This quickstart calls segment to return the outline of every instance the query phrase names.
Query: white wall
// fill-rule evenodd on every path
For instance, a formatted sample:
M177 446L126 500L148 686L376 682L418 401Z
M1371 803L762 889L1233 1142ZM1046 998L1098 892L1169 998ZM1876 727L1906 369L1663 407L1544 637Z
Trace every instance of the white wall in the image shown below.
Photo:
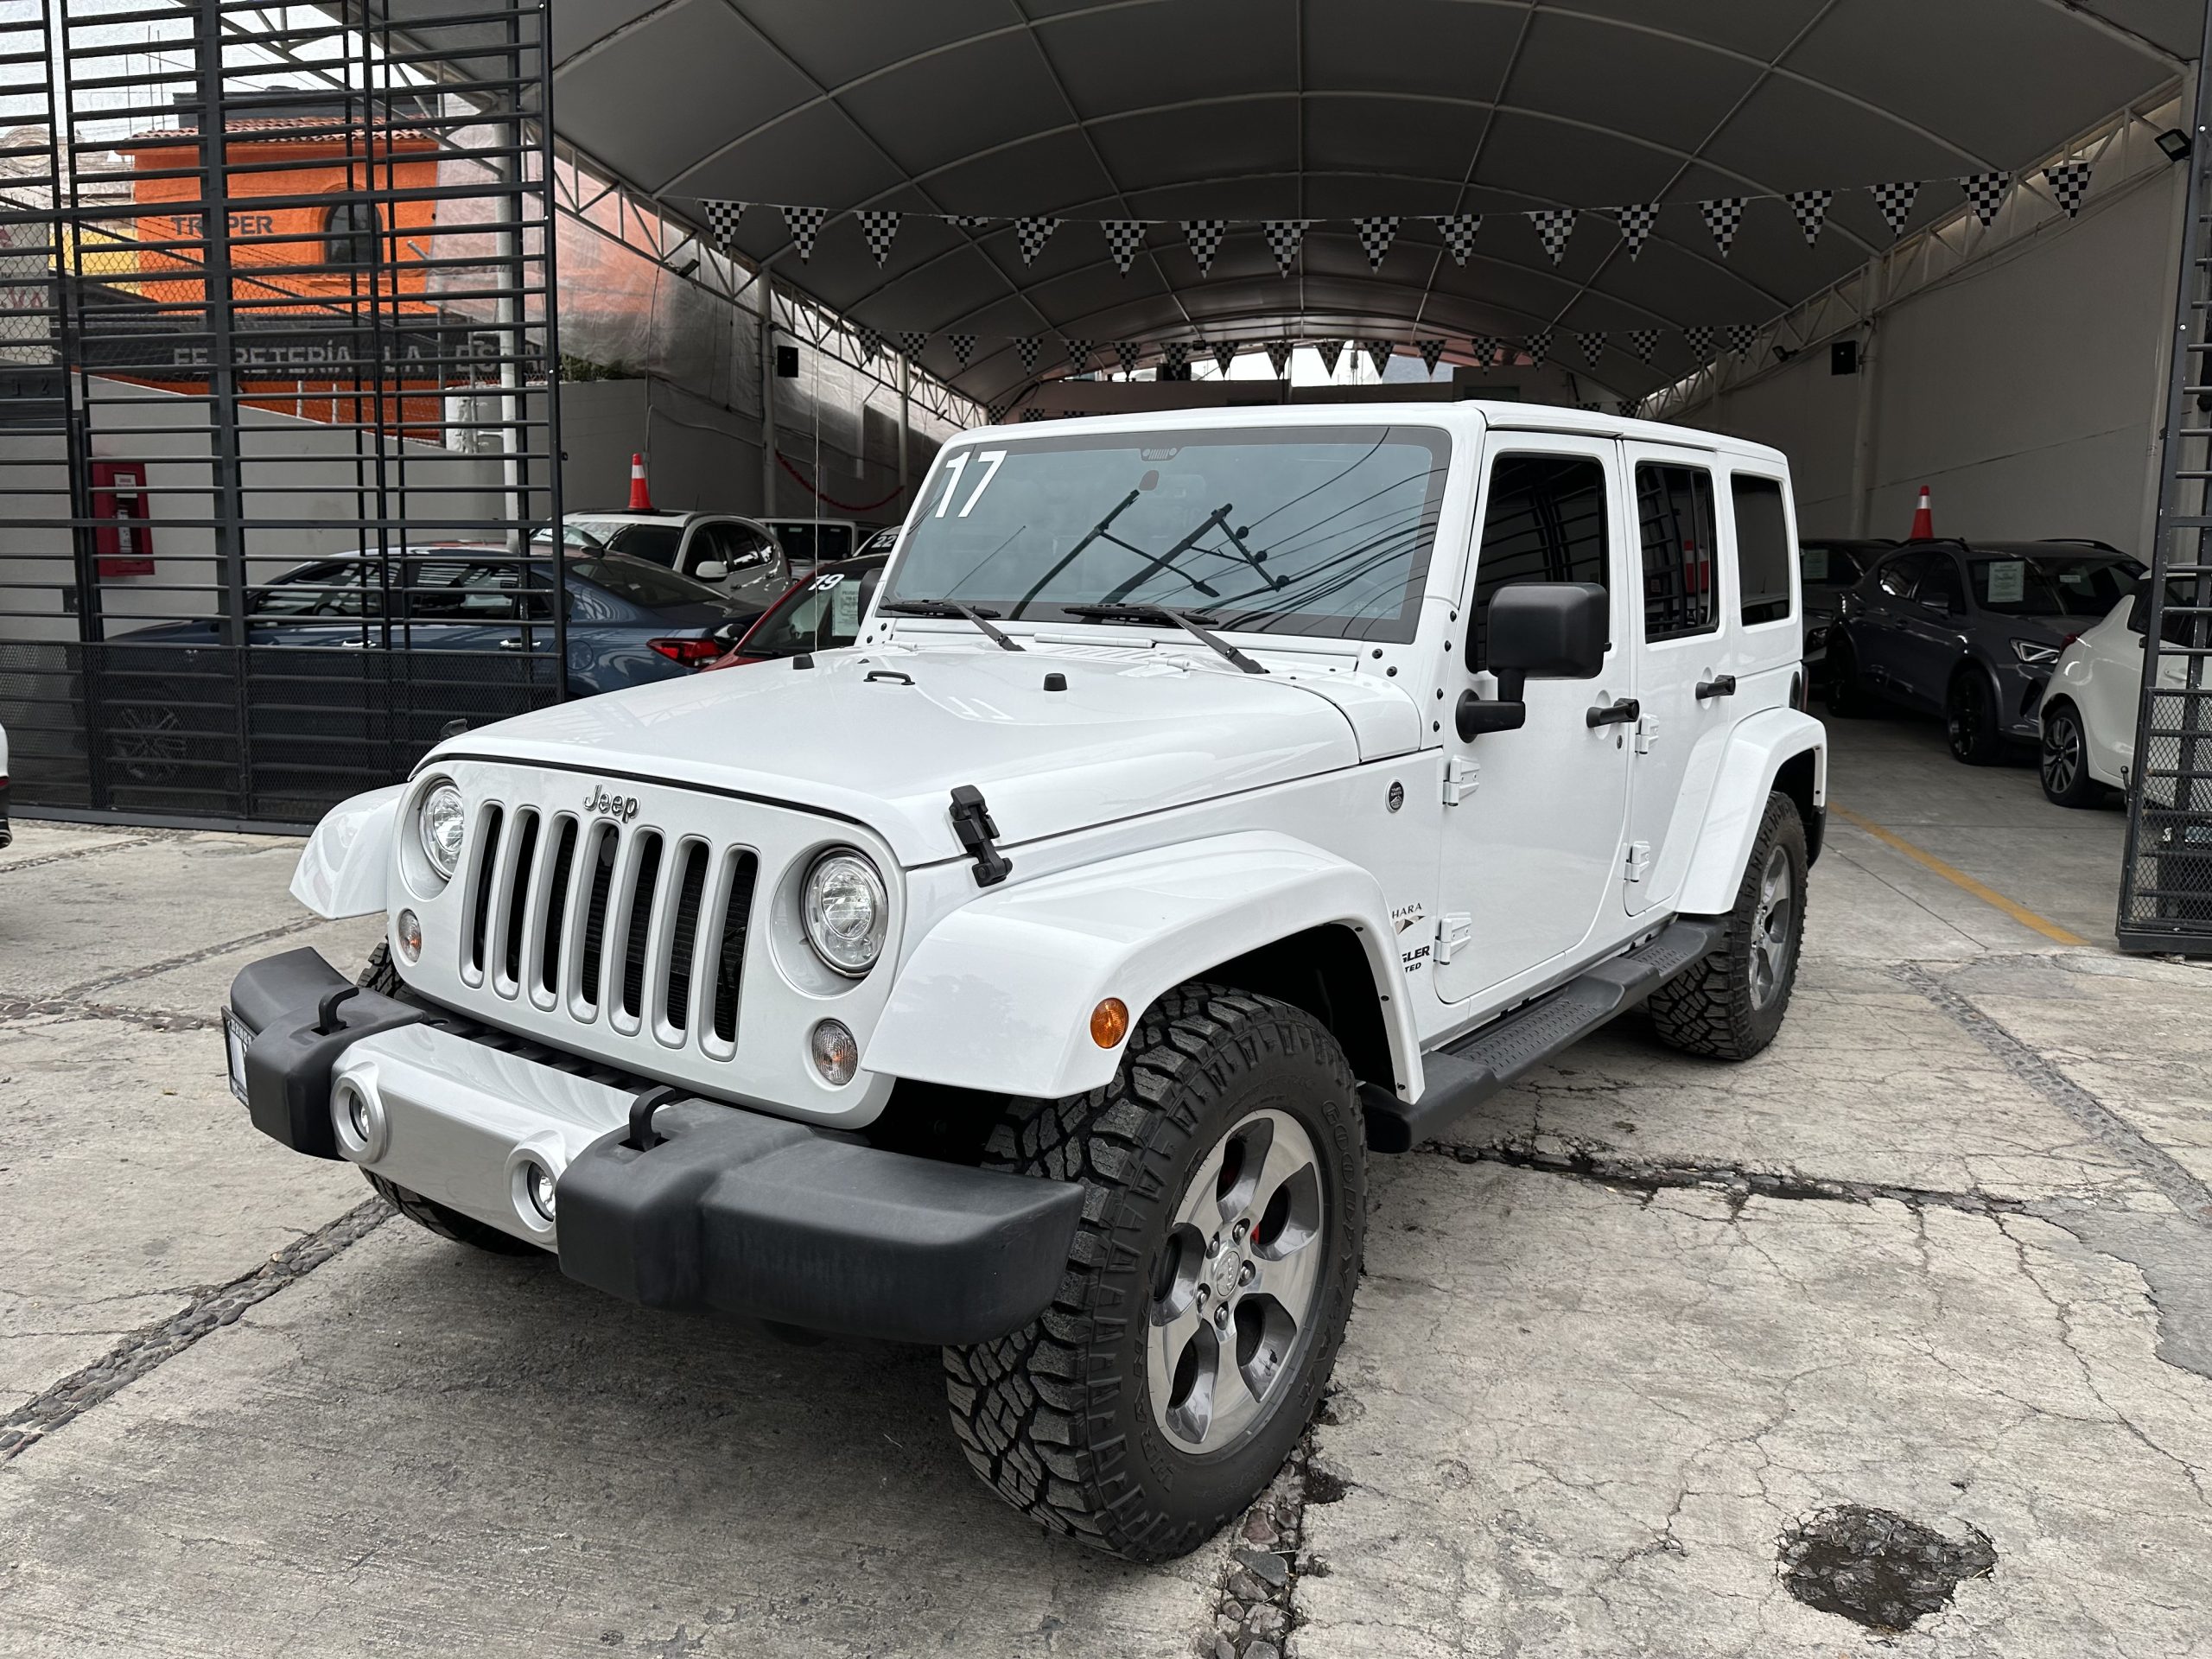
M2162 347L2171 324L2176 226L2183 209L2183 170L2174 167L2091 200L2077 220L2057 220L1882 311L1875 332L1871 385L1875 402L1866 533L1901 537L1908 531L1918 488L1930 487L1937 531L1971 537L2094 537L2147 556L2164 391ZM1744 435L1781 447L1792 459L1801 529L1807 536L1849 534L1859 377L1833 377L1825 346L1676 416L1684 423Z

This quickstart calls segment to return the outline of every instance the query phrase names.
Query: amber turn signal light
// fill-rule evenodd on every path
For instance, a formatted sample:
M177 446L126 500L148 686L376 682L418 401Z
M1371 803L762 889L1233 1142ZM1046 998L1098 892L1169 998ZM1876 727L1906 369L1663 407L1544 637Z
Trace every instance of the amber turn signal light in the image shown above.
M1090 1024L1090 1034L1095 1043L1101 1048L1109 1049L1118 1046L1128 1032L1129 1018L1126 1005L1119 999L1109 997L1101 1001L1092 1012Z

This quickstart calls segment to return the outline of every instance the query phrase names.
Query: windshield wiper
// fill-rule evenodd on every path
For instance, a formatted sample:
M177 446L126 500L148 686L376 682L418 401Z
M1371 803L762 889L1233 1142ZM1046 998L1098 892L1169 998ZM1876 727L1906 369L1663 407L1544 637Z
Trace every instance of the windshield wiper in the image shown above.
M878 610L897 615L963 620L971 623L998 646L1006 651L1022 652L1024 648L995 626L990 620L1001 614L995 610L973 607L960 602L943 600L900 600L880 603Z
M1268 671L1253 658L1210 632L1192 613L1154 604L1065 604L1062 608L1071 616L1105 622L1151 623L1165 622L1180 627L1245 673L1264 675Z

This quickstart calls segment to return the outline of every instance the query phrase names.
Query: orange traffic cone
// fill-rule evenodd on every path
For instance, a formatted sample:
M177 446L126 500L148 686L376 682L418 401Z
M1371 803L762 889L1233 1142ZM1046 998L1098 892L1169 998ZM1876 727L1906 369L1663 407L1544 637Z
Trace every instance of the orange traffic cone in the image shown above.
M632 453L628 509L633 512L654 512L648 491L644 460L641 453Z
M1908 538L1914 541L1934 539L1930 493L1927 486L1923 486L1920 491Z

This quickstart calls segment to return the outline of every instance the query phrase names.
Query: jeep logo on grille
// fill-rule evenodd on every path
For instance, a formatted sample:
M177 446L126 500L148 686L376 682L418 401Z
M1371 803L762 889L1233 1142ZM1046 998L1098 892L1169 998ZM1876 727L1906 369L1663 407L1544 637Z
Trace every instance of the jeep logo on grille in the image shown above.
M636 817L640 809L640 802L637 797L610 794L603 785L594 785L587 794L583 803L585 810L607 815L626 824Z

